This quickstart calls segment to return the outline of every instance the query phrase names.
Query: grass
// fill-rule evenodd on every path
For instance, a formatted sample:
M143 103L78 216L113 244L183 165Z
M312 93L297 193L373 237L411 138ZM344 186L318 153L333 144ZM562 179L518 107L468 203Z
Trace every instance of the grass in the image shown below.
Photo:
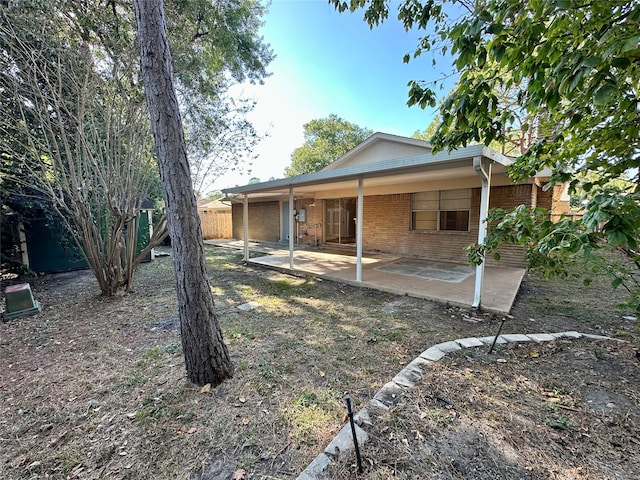
M598 342L596 346L615 359L609 366L591 355L593 340L563 340L537 346L539 357L530 357L530 346L513 344L503 347L500 356L508 361L497 365L487 353L476 349L472 359L461 352L454 352L429 368L428 381L413 389L403 392L396 406L387 411L373 409L374 426L367 429L371 440L360 449L365 463L365 473L356 476L352 455L332 466L328 478L340 480L354 478L370 480L385 479L441 478L454 479L478 478L577 479L617 479L636 478L640 470L640 462L630 459L638 450L637 436L640 431L640 410L632 401L638 397L638 374L633 345ZM610 402L616 397L621 405L615 406ZM594 387L598 395L588 395Z
M242 467L252 479L295 478L345 424L344 393L349 393L356 412L407 363L432 344L451 339L494 334L501 317L490 316L474 325L464 321L465 309L308 278L294 277L242 264L242 253L206 246L209 273L219 321L235 367L235 377L206 394L186 380L179 333L171 258L161 258L139 268L133 293L123 298L102 298L90 274L80 272L38 278L31 283L35 296L45 306L41 315L0 324L0 479L79 478L93 479L199 478L207 465L227 465L232 471ZM462 351L430 380L428 391L414 391L401 408L381 416L379 437L389 440L381 454L368 452L370 478L417 478L423 465L411 461L418 446L432 452L420 461L438 463L453 452L436 452L428 442L437 432L443 438L462 428L462 414L492 426L509 422L502 409L530 391L536 383L522 373L506 369L527 363L508 348L500 345L497 355L509 361L502 365L478 351ZM635 323L621 320L622 313L611 310L617 292L602 300L603 285L596 284L583 291L568 282L544 282L529 275L504 333L574 330L616 335L636 342L640 335ZM535 397L540 424L561 433L549 423L566 418L566 432L576 432L580 421L544 397ZM592 344L579 360L596 362L588 368L603 369L621 357L615 350ZM566 388L560 397L566 406L576 393L560 383L543 385L545 389ZM550 357L541 349L537 358L523 352L526 362L540 362ZM251 300L262 306L247 313L236 308ZM446 408L434 398L435 393L457 404L455 409ZM564 298L571 298L572 309L564 308ZM465 437L483 444L476 434ZM476 404L463 403L472 397Z
M317 445L321 438L318 438L317 432L321 432L338 421L335 417L335 412L339 410L340 393L327 389L316 391L305 390L295 397L293 406L286 411L285 417L291 426L292 432L292 437L298 442L310 446Z

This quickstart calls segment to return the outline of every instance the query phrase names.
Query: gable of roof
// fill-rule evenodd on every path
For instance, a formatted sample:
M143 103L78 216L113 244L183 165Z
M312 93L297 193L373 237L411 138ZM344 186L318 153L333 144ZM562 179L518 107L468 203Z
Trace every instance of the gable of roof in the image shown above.
M381 132L376 132L365 140L320 171L335 170L369 163L373 163L384 160L391 160L425 154L431 152L431 147L429 143L423 140L383 133Z
M513 163L512 159L481 145L472 145L449 151L442 151L436 154L429 153L414 156L374 162L367 162L362 164L330 170L324 169L318 172L237 187L222 189L223 194L227 195L234 194L273 193L277 192L284 193L289 189L306 187L352 180L364 179L385 178L392 182L396 181L398 175L411 175L413 179L419 173L438 172L442 175L455 175L455 168L473 169L474 158L482 156L493 163L492 175L504 174L504 168Z
M221 200L207 200L203 201L198 201L197 209L200 211L207 210L226 210L231 209L231 206L222 202Z

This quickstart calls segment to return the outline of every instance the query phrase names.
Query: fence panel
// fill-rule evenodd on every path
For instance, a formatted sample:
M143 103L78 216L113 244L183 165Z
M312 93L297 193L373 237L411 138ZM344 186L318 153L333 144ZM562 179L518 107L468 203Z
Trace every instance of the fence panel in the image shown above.
M200 217L202 227L203 239L232 239L232 218L231 211L224 211L206 210L198 212Z

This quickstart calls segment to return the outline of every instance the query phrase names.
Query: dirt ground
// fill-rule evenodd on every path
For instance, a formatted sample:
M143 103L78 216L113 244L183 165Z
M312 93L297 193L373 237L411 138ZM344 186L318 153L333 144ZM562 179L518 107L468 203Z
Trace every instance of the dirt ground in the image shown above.
M502 318L492 314L476 315L461 308L309 278L295 277L243 265L238 252L206 246L207 258L220 321L235 367L235 378L208 392L186 382L179 332L171 257L160 258L139 268L134 292L123 298L102 298L90 272L73 272L30 279L35 298L45 307L39 315L0 323L0 479L294 479L335 435L345 423L344 393L349 393L357 411L407 363L435 343L459 337L494 335ZM640 340L638 321L614 307L623 292L612 291L604 278L587 287L572 277L547 282L528 274L503 333L538 333L571 330L611 336L626 342L575 340L502 346L492 355L481 349L464 349L438 362L420 386L406 393L393 410L377 414L370 441L363 445L364 473L356 474L353 458L332 466L331 478L394 479L640 479L640 361L635 357ZM237 307L255 301L261 307L247 312Z
M485 350L472 349L456 353L430 368L427 382L401 396L396 406L388 411L377 411L370 433L372 440L361 449L365 469L364 475L359 476L353 459L334 465L329 478L406 479L575 479L623 479L640 478L640 398L638 394L638 363L632 346L592 340L559 340L542 344L513 344L499 348L495 355L488 355Z

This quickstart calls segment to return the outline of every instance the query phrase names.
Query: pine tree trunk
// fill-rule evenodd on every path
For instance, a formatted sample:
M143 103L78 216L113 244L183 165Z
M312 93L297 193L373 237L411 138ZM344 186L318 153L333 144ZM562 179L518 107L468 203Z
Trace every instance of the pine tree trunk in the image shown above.
M162 0L134 0L143 82L154 134L160 173L162 181L175 268L182 343L189 380L198 385L217 385L233 375L233 369L215 312L212 294L207 277L200 222L197 213L195 196L192 187L181 119L173 83L173 75Z

